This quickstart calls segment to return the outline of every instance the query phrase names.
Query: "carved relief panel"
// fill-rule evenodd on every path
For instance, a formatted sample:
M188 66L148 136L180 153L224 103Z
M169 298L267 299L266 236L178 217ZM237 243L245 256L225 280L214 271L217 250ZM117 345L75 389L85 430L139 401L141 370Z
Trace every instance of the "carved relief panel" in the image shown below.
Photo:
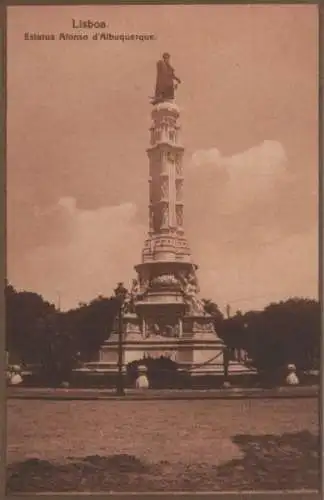
M174 319L169 319L159 318L153 319L151 318L146 320L145 324L145 328L146 336L150 337L156 335L168 338L175 338L179 337L180 330L179 326L179 322L176 318Z
M182 176L183 175L182 160L181 155L177 154L175 159L176 169L176 173L178 176Z
M161 173L166 173L167 171L167 157L165 153L166 152L160 151L160 157Z
M177 225L178 227L182 227L183 225L183 207L181 206L177 206L176 209L176 215Z
M161 141L162 137L162 130L161 128L157 128L155 131L155 142L157 142Z
M168 178L163 178L165 179L161 179L161 198L162 200L166 199L167 201L169 194L169 185Z
M149 275L147 271L142 272L144 273L138 274L139 291L141 295L142 294L143 294L148 290L149 286Z
M163 205L161 212L162 212L161 223L161 227L165 228L168 227L169 223L169 212L168 207L166 204L164 207Z
M183 181L181 179L177 179L179 180L176 180L176 200L180 202L183 201Z
M173 153L169 152L167 154L167 161L172 164L176 161L175 160Z
M169 221L168 216L168 206L165 204L161 205L156 205L154 209L153 218L153 226L154 232L155 232L159 233L162 228L167 228L168 226Z
M169 130L169 135L168 133L169 139L170 141L174 142L176 137L176 133L175 130L171 130L173 129Z
M153 231L154 227L154 212L152 207L150 207L149 210L149 230L152 231Z

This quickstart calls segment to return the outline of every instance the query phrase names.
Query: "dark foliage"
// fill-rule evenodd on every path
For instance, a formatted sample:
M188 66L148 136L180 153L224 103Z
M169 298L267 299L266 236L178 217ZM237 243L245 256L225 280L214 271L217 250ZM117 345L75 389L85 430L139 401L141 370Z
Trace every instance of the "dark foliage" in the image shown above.
M45 331L44 324L47 318L56 314L55 306L47 302L38 294L24 291L18 292L8 283L5 289L6 309L6 349L10 354L11 361L24 364L33 363L39 363L42 352Z
M80 353L80 360L85 361L90 361L95 359L100 347L109 336L114 326L114 322L119 308L119 304L116 298L108 298L100 296L87 304L82 304L77 308L60 314L61 318L62 329L68 331L74 340L77 351Z
M11 362L20 363L24 366L34 365L33 370L38 380L38 384L57 386L64 382L70 381L72 371L79 361L87 361L93 358L106 338L110 335L119 305L115 298L109 298L99 297L88 304L82 304L76 309L66 312L57 311L54 305L47 302L38 294L23 291L19 293L8 283L5 290L6 296L6 347Z
M216 305L213 306L216 313L215 323L216 331L230 350L244 350L248 355L250 363L257 368L262 380L275 383L275 378L281 379L288 364L293 363L300 372L320 368L320 338L321 334L320 311L320 305L318 301L300 298L293 298L286 301L271 304L261 311L250 311L244 314L238 311L234 316L227 318L221 317ZM213 314L213 307L209 300L207 312Z

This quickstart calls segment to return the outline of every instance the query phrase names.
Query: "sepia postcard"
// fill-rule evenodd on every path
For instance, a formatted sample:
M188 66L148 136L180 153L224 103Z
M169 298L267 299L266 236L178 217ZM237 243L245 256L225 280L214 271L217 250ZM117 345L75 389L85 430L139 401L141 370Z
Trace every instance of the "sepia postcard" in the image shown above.
M69 493L115 495L240 495L260 493L317 499L320 488L320 411L321 312L319 286L319 10L317 4L106 5L8 5L6 9L6 277L5 282L6 496Z

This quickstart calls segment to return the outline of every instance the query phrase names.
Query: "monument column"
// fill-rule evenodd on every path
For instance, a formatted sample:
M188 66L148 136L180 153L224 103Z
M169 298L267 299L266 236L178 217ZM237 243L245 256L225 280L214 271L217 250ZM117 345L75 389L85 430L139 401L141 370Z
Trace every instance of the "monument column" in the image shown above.
M176 128L180 128L175 124L179 116L179 111L176 105L172 103L166 102L155 106L152 113L151 144L147 151L149 160L150 210L152 222L152 230L156 233L164 232L173 233L178 230L182 231L182 184L181 167L184 148L177 141L179 136L175 132Z
M212 318L205 313L203 304L199 297L199 288L196 274L197 266L193 263L189 246L184 232L183 173L183 159L184 149L180 141L179 109L174 100L174 80L179 82L169 61L169 55L165 53L157 65L157 85L151 115L150 144L147 150L149 165L148 234L143 248L141 262L135 266L137 277L131 292L131 310L124 316L125 324L125 339L124 344L125 364L141 359L145 353L153 357L169 355L175 358L181 369L190 371L193 376L205 373L221 373L223 369L223 344L215 332ZM112 335L103 348L108 357L115 354L116 342Z

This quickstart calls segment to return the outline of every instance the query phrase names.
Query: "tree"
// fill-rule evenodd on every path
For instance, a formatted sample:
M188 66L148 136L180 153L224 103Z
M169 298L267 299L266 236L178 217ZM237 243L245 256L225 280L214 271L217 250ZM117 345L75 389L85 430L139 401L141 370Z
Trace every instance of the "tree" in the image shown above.
M314 300L298 298L293 298L283 302L283 301L276 304L270 304L264 311L264 317L268 332L274 340L274 346L280 349L280 357L277 353L277 358L281 359L282 363L294 363L299 369L304 370L319 367L320 351L320 337L321 333L320 316L320 303Z
M320 322L320 303L314 300L298 298L293 298L286 301L271 304L262 311L255 312L251 311L242 316L246 327L243 331L242 345L246 348L258 371L271 373L292 363L300 370L306 370L319 367L320 359L320 337L321 333Z
M262 311L249 311L244 314L238 311L231 317L224 319L218 312L217 305L208 300L204 301L206 312L215 315L215 326L219 335L230 350L246 351L254 366L266 377L270 376L290 363L294 363L299 370L307 370L313 368L319 368L320 362L320 305L318 301L300 298L292 298L286 301L270 304Z
M204 310L208 315L212 316L216 332L221 333L223 329L224 317L217 304L211 300L209 299L203 299L202 301L204 306Z
M80 359L84 361L90 361L98 352L101 346L108 337L113 329L116 316L119 308L119 304L116 298L108 298L99 296L88 304L82 304L77 308L60 314L61 324L61 329L69 333L73 339L76 350L80 352Z
M64 382L70 382L73 369L77 363L77 349L73 337L62 328L61 320L59 313L49 315L45 318L40 318L39 329L39 336L40 354L41 352L39 371L41 382L54 387L60 386Z
M39 295L35 293L25 291L17 292L11 284L7 283L5 289L6 311L6 349L9 353L9 357L16 362L29 363L37 363L39 360L41 347L39 343L40 325L40 318L44 318L50 314L55 314L55 306L46 301Z

